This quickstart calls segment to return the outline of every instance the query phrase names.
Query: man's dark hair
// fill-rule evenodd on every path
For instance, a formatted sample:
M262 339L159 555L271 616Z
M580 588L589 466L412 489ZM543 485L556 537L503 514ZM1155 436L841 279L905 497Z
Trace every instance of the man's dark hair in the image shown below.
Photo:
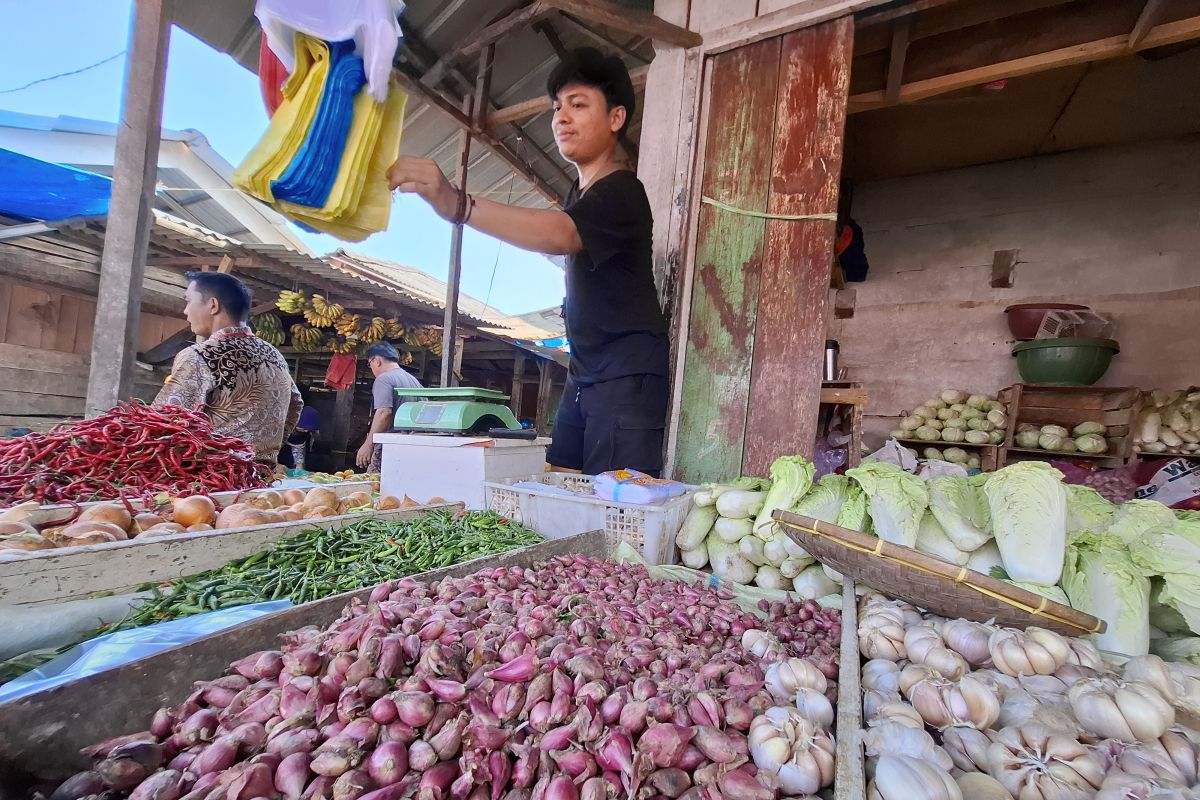
M366 355L367 359L378 357L386 361L398 363L400 359L399 354L395 347L387 341L382 341L370 345L366 351Z
M595 48L584 47L571 50L549 76L547 82L547 91L551 101L556 100L559 93L566 85L577 84L593 87L601 91L606 100L609 112L617 106L624 106L626 113L625 121L618 133L618 138L623 139L632 120L636 105L635 93L627 68L619 57L605 55Z
M205 298L215 298L222 310L240 322L245 322L252 304L252 296L248 287L239 279L230 274L218 272L188 272L185 277L190 283L194 283L198 292Z

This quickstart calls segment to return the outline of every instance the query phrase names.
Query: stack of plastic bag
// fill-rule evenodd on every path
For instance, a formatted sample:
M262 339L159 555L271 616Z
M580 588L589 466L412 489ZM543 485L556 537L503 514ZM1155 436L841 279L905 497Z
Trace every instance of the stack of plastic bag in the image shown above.
M329 43L302 33L295 33L294 66L282 89L283 99L262 138L232 176L236 186L308 228L332 234L347 241L359 241L387 227L392 199L385 173L398 154L407 97L393 82L383 103L371 94L362 57L355 55L353 41Z

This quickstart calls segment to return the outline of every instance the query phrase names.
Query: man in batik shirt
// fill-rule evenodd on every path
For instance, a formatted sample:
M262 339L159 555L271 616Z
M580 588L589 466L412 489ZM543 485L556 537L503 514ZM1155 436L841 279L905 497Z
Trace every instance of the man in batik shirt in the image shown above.
M204 340L178 353L172 371L154 404L198 408L210 418L217 432L243 440L255 449L257 460L274 467L282 443L295 427L303 407L302 397L291 378L286 361L278 350L255 335L246 323L252 301L249 289L233 275L217 272L188 272L189 284L185 294L185 316L193 332Z

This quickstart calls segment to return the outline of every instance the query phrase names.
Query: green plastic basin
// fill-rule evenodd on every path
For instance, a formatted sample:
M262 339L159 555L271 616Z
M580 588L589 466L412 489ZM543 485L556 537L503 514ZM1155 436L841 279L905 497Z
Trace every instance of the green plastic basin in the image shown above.
M1092 385L1102 378L1115 355L1120 352L1118 342L1110 339L1079 337L1040 339L1022 342L1014 346L1012 353L1017 360L1018 372L1025 383L1075 385Z

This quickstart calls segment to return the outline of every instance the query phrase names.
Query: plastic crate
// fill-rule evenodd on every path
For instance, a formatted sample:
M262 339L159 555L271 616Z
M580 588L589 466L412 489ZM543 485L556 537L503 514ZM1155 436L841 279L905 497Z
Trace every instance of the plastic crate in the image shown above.
M570 473L546 472L529 477L484 483L487 508L525 526L550 539L557 539L591 531L602 531L610 537L627 543L639 551L647 561L656 564L675 563L675 538L687 514L691 501L690 493L658 505L641 505L608 501L594 495L592 476ZM513 484L536 482L555 489L563 489L580 495L575 498Z

